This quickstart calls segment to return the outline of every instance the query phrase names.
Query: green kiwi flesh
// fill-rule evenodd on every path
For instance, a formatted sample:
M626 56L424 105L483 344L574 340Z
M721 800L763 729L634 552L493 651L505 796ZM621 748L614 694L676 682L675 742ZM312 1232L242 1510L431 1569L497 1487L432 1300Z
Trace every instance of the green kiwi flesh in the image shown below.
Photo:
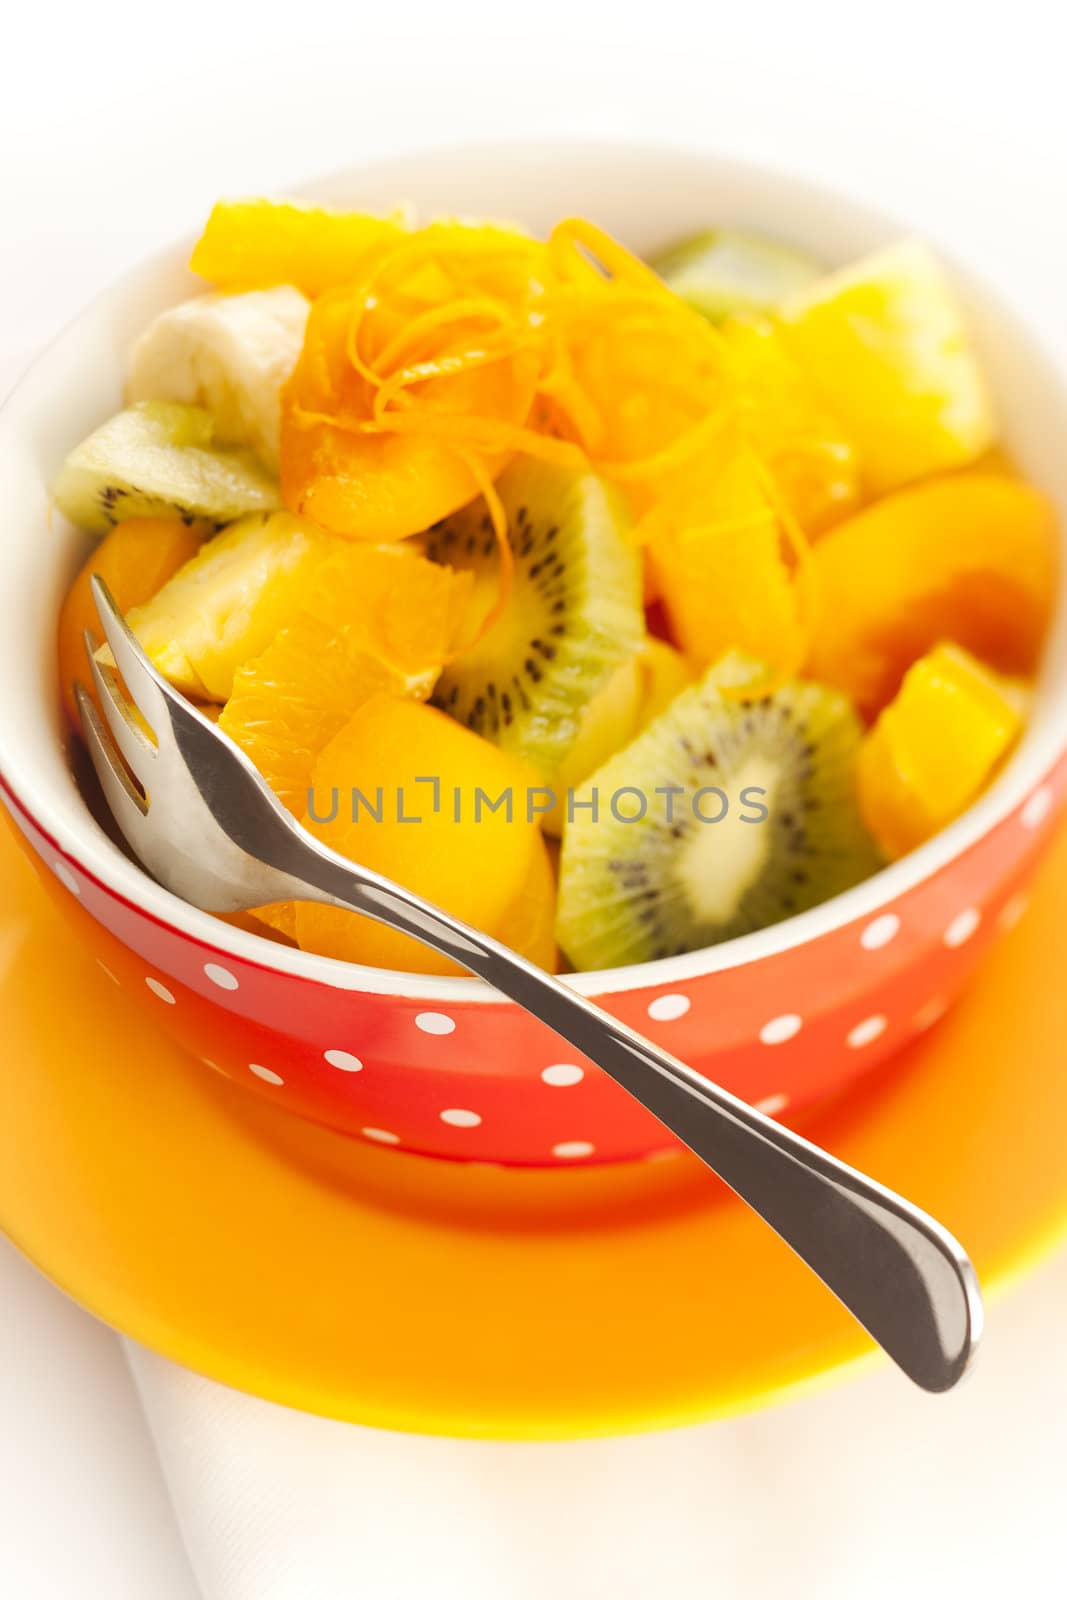
M771 239L734 230L708 230L682 241L655 259L652 264L667 284L692 307L715 322L732 314L767 312L792 293L806 288L824 274L820 265L804 253Z
M579 970L603 969L691 952L775 923L840 893L877 870L881 862L859 816L854 772L863 728L846 697L815 683L792 682L765 696L758 691L763 668L736 653L723 659L592 777L577 794L563 832L556 939L569 960ZM596 791L597 817L590 808Z
M478 637L498 593L499 553L488 509L481 499L433 528L426 537L426 553L434 560L476 574L468 644L440 674L433 701L461 723L553 778L578 738L585 709L623 663L636 654L644 639L640 556L631 539L628 506L619 491L592 474L521 458L506 469L495 485L506 514L513 565L512 587L501 615Z
M279 483L250 450L216 445L212 417L200 407L168 402L141 402L114 415L71 452L57 475L52 492L57 508L74 523L89 532L103 535L120 521L133 517L179 517L190 524L201 521L218 526L251 512L272 510L280 505Z

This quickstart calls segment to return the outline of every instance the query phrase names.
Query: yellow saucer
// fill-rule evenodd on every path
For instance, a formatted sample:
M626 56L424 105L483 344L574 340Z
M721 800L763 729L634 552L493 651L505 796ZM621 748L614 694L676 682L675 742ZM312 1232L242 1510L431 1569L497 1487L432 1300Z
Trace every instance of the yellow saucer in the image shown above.
M840 1366L870 1347L841 1308L770 1232L686 1156L632 1167L559 1173L462 1167L367 1148L289 1117L166 1045L139 1007L106 977L0 829L0 1002L5 1044L0 1080L0 1220L23 1251L86 1308L141 1342L215 1379L292 1406L387 1428L488 1437L570 1437L689 1422L761 1402ZM970 1248L987 1289L1050 1243L1067 1222L1067 1167L1062 1158L1067 1082L1060 1058L1067 1019L1062 953L1067 838L1046 867L1029 913L986 963L965 1000L898 1063L809 1125L817 1140L930 1209Z

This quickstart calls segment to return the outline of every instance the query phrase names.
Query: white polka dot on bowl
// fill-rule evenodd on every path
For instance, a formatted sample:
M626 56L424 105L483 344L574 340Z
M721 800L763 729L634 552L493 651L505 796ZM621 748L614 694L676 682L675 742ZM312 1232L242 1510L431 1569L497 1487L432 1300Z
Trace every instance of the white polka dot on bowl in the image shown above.
M365 1127L360 1130L363 1137L374 1142L390 1145L397 1145L400 1141L398 1135L388 1130L374 1127Z
M239 988L239 981L235 975L226 968L216 963L208 962L203 967L205 976L214 984L222 989L231 991Z
M863 948L872 951L885 947L899 932L901 924L899 916L891 911L876 918L865 926L859 939Z
M759 1037L761 1042L767 1045L778 1045L789 1041L799 1033L803 1025L802 1017L794 1013L786 1013L771 1019L760 1028Z
M176 1004L175 996L163 983L151 976L147 976L144 980L147 988L158 998L167 1004Z
M455 1020L441 1013L435 1012L421 1012L415 1018L415 1026L424 1033L443 1036L452 1033L456 1027Z
M258 1063L249 1063L249 1071L261 1080L275 1086L282 1086L285 1080L272 1069Z
M859 1049L871 1044L884 1033L888 1025L885 1015L874 1015L865 1019L853 1027L847 1035L847 1043L850 1048Z
M575 1085L583 1080L585 1075L583 1068L575 1064L565 1063L559 1063L545 1067L540 1074L542 1081L548 1085L558 1087L566 1087Z
M52 864L54 874L63 887L76 897L80 897L81 892L79 883L66 863L60 860L55 860Z
M647 1014L652 1020L664 1022L676 1020L687 1014L691 1006L689 998L681 994L666 994L657 997L650 1002L647 1008Z
M363 1070L363 1061L353 1054L341 1049L328 1049L323 1052L324 1060L331 1066L338 1070L353 1073Z
M960 912L948 925L943 934L943 943L950 948L957 948L969 940L978 929L981 919L981 914L977 908L971 907Z
M458 1108L448 1108L440 1112L440 1120L448 1125L460 1128L474 1128L481 1124L482 1118L478 1113L468 1109Z
M1045 821L1050 812L1053 798L1051 789L1047 785L1039 788L1032 793L1020 811L1020 821L1023 827L1029 829L1036 829Z
M558 1158L567 1160L584 1158L593 1153L594 1145L587 1141L577 1140L558 1142L552 1149L552 1154Z

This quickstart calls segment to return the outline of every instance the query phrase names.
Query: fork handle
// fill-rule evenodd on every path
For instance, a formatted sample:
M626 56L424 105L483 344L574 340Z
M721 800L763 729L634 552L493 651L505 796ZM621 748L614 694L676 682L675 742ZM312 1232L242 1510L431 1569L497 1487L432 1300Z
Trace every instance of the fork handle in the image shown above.
M982 1329L982 1302L974 1267L955 1238L925 1212L741 1101L524 958L397 885L350 864L319 846L299 866L310 896L359 912L405 933L459 963L529 1011L606 1072L698 1156L779 1235L825 1283L905 1373L922 1388L936 1392L951 1388L965 1371Z

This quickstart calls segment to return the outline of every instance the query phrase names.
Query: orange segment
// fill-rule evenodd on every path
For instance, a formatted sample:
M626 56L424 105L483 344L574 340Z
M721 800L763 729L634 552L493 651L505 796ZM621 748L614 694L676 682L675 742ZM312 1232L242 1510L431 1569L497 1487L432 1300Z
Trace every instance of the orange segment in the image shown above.
M486 929L498 928L526 884L538 836L535 825L527 820L526 787L537 780L519 763L439 711L416 702L377 695L358 710L320 754L313 771L314 806L304 813L303 825L328 846L414 890L468 922ZM456 966L413 940L357 914L302 902L296 909L296 937L303 948L357 963L423 972L456 972ZM477 799L480 790L490 803L510 789L513 796L512 816Z
M404 234L400 220L263 200L218 203L215 207L189 261L192 270L222 288L242 290L293 284L311 298L339 283L351 282Z
M764 460L793 516L807 533L816 535L857 508L861 497L861 465L857 450L843 429L822 405L769 320L748 316L728 322L722 330L741 392L746 436Z
M307 520L284 513L242 519L211 540L146 604L130 612L129 623L153 660L176 687L193 698L226 701L232 694L235 676L242 666L263 652L285 626L305 612L318 618L325 628L359 624L366 632L367 645L403 671L437 670L450 643L457 610L466 596L457 581L408 548L375 547L339 540Z
M298 423L292 402L284 400L280 466L283 499L288 506L334 532L377 541L401 540L424 530L476 498L480 485L464 457L436 441L404 436L359 436L325 423ZM503 462L494 457L492 476Z
M375 546L333 541L328 557L309 575L309 582L299 597L299 610L316 619L324 631L344 625L359 631L368 649L412 681L411 691L428 695L445 658L452 649L473 589L473 576L430 561L411 546Z
M735 647L783 672L792 671L803 653L804 639L796 579L784 560L778 520L747 457L734 457L712 472L689 494L694 522L653 531L647 550L652 579L676 645L696 661L708 664Z
M814 549L811 560L821 609L808 664L809 675L843 690L870 717L893 697L907 668L942 639L962 645L1003 673L1027 675L1036 667L1054 603L1058 562L1056 518L1052 505L1036 490L999 474L959 473L894 494L832 530Z
M860 802L866 823L885 853L893 858L909 852L960 814L978 795L1014 743L1024 724L1028 693L1018 682L1011 682L990 671L967 652L950 645L940 645L910 668L896 697L882 713L861 747L858 773Z
M264 651L239 668L218 725L244 750L294 815L302 815L316 757L362 703L378 692L427 699L450 649L472 578L431 562L408 549L343 544L327 558L292 592L292 603L300 607Z
M364 648L362 629L349 627L327 630L305 613L288 625L267 649L236 673L233 693L219 717L219 725L247 754L293 815L303 815L316 757L360 705L376 693L404 694L408 680Z
M545 248L520 234L499 228L440 224L409 235L357 283L321 296L312 307L301 357L282 395L281 477L284 502L340 534L383 541L408 537L468 503L504 465L509 445L499 432L524 425L535 395L543 338L533 313L540 289L533 271Z
M60 613L57 642L60 681L65 709L75 727L79 722L72 684L79 679L88 689L90 682L83 637L86 628L101 636L101 629L90 587L91 576L99 574L108 586L122 612L148 601L179 568L195 555L203 539L204 529L187 525L177 518L132 518L116 525L92 550L65 599Z

